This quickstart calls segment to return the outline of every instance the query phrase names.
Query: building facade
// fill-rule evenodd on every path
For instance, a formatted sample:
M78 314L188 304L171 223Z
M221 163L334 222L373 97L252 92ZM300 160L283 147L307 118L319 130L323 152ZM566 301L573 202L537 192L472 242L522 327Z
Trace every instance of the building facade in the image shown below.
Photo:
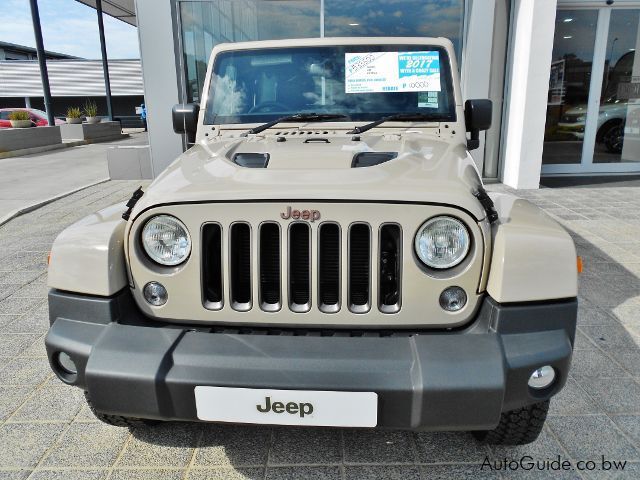
M496 179L516 188L537 188L541 175L601 175L640 172L640 153L635 145L640 133L640 110L635 106L640 95L640 63L635 67L635 50L639 38L640 1L490 0L364 0L348 2L334 0L135 0L154 173L158 173L186 148L185 139L173 134L170 113L172 104L199 101L210 51L217 43L304 37L365 36L442 36L451 39L455 46L465 99L490 98L494 103L493 127L482 136L481 147L472 154L485 179Z

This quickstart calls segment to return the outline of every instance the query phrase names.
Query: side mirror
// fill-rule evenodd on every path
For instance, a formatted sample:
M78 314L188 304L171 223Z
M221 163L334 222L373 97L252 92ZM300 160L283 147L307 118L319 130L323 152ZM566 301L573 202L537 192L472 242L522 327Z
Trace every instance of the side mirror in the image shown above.
M468 150L478 149L480 145L479 136L479 132L490 128L492 119L492 104L491 100L485 99L475 99L465 101L465 120L467 132L470 132L470 138L467 144Z
M177 104L172 107L172 119L174 132L181 134L187 134L190 138L195 136L197 128L198 118L200 108L198 103L191 103L187 104Z

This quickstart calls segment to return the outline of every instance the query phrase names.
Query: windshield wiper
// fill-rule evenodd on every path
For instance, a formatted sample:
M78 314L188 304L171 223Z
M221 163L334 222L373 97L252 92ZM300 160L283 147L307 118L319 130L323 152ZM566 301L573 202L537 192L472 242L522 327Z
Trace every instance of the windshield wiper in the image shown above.
M241 136L245 137L249 134L256 134L268 129L277 124L282 122L305 121L322 121L342 118L346 118L346 115L340 114L328 114L306 113L299 113L297 114L285 116L255 127L242 134Z
M432 121L441 119L442 115L430 113L424 113L416 112L414 113L400 113L380 118L380 119L364 125L355 128L348 132L348 134L359 134L371 129L385 122L392 121Z

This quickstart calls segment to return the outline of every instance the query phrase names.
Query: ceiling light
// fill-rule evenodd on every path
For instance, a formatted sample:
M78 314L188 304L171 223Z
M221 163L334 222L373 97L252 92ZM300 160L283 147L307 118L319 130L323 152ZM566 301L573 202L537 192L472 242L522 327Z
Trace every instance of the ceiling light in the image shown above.
M563 19L563 22L568 23L573 21L573 18L567 18Z
M570 35L562 37L565 39L570 39L574 37Z
M357 23L349 23L349 26L358 26L361 24Z

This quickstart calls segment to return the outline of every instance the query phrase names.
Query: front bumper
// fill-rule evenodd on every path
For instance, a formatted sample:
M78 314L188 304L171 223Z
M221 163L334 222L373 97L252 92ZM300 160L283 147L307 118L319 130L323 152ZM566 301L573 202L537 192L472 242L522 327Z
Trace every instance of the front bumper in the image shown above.
M566 382L575 332L577 300L501 305L486 296L473 324L458 331L375 332L334 331L238 330L223 331L153 322L140 313L126 289L109 299L54 291L49 293L51 327L46 338L46 347L52 369L64 381L88 391L95 408L104 413L135 417L169 420L197 420L194 387L198 385L302 390L371 391L378 393L378 426L420 430L459 430L490 429L498 423L501 412L544 400L558 392ZM553 365L558 379L549 389L535 392L526 385L533 369L543 365ZM59 367L58 352L66 352L77 365L77 374L70 374Z

